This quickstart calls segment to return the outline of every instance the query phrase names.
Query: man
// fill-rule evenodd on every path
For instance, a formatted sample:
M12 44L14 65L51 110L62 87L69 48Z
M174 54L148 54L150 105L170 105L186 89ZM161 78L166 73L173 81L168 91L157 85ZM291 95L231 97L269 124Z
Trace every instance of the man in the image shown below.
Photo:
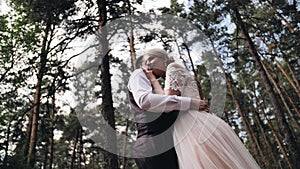
M168 95L154 94L152 91L152 87L150 82L142 69L140 68L133 72L129 80L128 87L129 101L134 112L136 126L138 131L137 138L135 145L134 154L136 163L139 169L178 169L178 165L176 153L173 146L172 133L172 125L176 119L178 110L186 110L190 109L199 110L207 110L208 108L207 104L204 100L195 99L173 95L172 96ZM137 61L145 68L152 71L155 76L164 78L165 76L167 65L172 61L164 50L157 48L146 51L142 59Z

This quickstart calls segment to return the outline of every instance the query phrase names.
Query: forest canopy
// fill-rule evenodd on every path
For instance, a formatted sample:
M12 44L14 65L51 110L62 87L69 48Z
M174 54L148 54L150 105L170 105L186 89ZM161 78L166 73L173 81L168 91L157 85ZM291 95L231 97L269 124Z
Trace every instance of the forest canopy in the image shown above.
M300 56L300 0L250 0L246 1L230 0L174 0L166 1L166 5L154 0L1 0L0 5L0 163L0 168L11 169L25 169L42 168L47 169L76 168L137 168L130 155L132 146L136 138L136 130L126 95L128 78L136 67L134 63L148 48L157 47L165 50L178 61L182 62L200 82L204 98L210 105L211 111L223 119L231 126L258 163L263 168L298 168L300 156L299 140L300 106Z

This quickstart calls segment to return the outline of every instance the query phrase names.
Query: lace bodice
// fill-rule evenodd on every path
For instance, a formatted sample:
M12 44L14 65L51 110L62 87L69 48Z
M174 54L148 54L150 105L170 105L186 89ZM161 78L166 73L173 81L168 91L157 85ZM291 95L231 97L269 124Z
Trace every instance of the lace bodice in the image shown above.
M181 65L176 63L172 63L167 67L166 74L165 89L179 90L181 92L181 96L196 98L200 98L199 95L199 94L196 81L195 82L194 78L191 73L187 71L185 67L181 66Z

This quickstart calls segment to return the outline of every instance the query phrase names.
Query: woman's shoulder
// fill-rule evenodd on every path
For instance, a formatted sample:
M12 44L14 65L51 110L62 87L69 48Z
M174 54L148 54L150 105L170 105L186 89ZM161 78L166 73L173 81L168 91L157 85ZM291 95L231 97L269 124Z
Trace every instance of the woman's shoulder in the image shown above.
M183 65L179 63L174 62L172 63L171 63L167 66L167 70L174 69L180 69L178 70L182 69L180 70L186 70L186 69Z

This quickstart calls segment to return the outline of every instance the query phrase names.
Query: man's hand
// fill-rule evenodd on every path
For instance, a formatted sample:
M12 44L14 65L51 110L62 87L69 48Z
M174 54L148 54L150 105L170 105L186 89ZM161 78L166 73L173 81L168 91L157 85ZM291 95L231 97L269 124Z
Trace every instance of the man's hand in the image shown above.
M194 110L196 110L208 112L210 111L209 108L209 107L206 101L198 99L196 99L192 98L191 104L190 108Z
M209 107L206 101L202 100L200 100L199 105L199 111L203 111L208 112L210 111Z

